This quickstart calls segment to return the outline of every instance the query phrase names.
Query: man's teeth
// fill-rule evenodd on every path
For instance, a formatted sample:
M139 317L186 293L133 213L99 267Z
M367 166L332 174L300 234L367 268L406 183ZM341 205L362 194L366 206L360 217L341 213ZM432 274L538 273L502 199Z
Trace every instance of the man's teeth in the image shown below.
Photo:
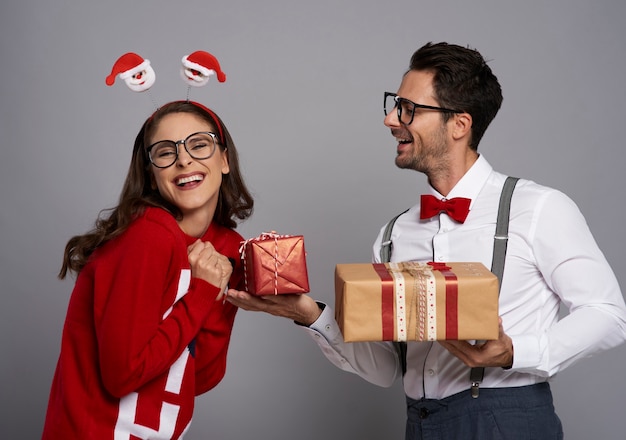
M178 179L175 183L180 186L194 181L202 181L204 178L200 175L192 175L194 176L190 176Z

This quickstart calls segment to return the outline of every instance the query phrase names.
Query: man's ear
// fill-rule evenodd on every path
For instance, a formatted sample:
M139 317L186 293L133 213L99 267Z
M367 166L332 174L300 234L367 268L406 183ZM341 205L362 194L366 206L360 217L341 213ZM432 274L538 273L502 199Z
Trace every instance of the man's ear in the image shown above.
M452 134L456 141L464 137L468 137L468 140L471 136L471 130L473 121L471 115L468 113L453 114L453 127Z

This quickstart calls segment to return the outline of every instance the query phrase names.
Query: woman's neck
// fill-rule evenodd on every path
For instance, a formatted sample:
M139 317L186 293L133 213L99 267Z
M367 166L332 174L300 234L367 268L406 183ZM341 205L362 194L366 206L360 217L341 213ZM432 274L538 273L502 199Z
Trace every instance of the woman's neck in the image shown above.
M209 213L206 209L184 213L182 219L177 222L179 226L187 235L198 238L202 237L208 229L213 218L213 213Z

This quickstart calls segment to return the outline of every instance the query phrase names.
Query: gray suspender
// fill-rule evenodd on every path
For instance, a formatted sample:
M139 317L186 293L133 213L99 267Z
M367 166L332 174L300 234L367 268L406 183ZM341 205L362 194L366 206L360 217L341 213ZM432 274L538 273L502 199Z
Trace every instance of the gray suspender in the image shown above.
M499 205L495 235L491 270L497 277L501 286L508 240L508 230L511 198L516 184L519 178L513 177L507 177L502 190ZM381 262L389 262L391 256L392 248L391 235L393 226L398 217L408 211L405 211L391 219L387 225L383 234L380 253ZM480 383L482 382L484 374L484 368L481 367L471 368L470 377L472 387L471 391L474 398L478 397ZM394 342L401 362L403 375L406 371L406 342Z
M516 184L519 178L511 177L507 177L503 187L500 199L494 242L491 271L497 276L499 283L499 288L501 288L505 262L508 240L508 235L509 219L511 198ZM473 398L477 398L479 394L479 388L484 376L484 367L475 367L470 370L471 393Z
M507 177L502 190L500 201L495 234L494 239L494 246L491 271L497 276L500 284L503 276L508 239L508 234L510 207L512 195L516 184L519 178L513 177Z
M392 249L391 233L392 233L393 226L398 218L409 210L407 209L390 220L387 225L382 238L380 254L381 262L389 262L391 257Z

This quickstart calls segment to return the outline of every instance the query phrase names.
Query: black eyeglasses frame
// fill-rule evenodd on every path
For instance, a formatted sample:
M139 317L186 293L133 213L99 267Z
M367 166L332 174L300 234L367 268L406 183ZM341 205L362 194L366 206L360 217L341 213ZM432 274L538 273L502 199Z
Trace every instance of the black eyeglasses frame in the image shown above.
M415 113L415 109L417 108L442 112L447 113L452 113L457 114L464 113L463 111L457 110L441 107L419 104L405 98L399 97L396 93L388 92L384 92L384 97L383 108L385 116L387 116L387 110L386 106L388 97L392 97L395 102L395 106L393 107L397 109L397 115L399 121L406 125L410 125L413 121ZM412 105L411 110L411 115L409 121L407 122L402 121L402 107L398 104L402 101Z
M162 140L154 143L147 147L146 150L150 163L157 168L164 169L174 165L178 159L179 155L179 145L182 145L189 156L196 160L205 160L211 158L215 153L220 145L217 134L207 131L206 131L189 134L185 139L176 141L168 140ZM152 157L151 150L157 145L163 142L173 143L176 149L176 154L172 163L166 166L160 166L156 164ZM201 135L208 135L212 138L213 144L213 148L210 154L204 157L196 157L187 147L187 141L194 136Z

